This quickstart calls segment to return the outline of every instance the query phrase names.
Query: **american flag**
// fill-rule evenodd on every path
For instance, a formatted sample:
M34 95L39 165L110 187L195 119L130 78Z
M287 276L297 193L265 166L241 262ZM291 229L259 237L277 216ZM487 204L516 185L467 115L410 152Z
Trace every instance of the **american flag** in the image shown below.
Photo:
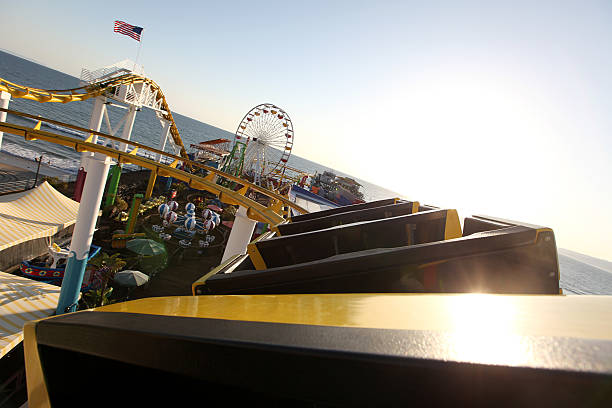
M114 32L116 32L129 36L135 40L140 41L141 34L143 29L142 27L133 26L122 21L114 21Z

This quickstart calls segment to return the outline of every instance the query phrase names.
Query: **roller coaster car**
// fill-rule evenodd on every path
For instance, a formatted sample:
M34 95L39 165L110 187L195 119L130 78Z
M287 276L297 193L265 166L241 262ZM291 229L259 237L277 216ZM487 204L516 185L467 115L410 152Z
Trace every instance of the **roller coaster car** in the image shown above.
M107 400L92 401L91 385L111 381L130 390L118 397L122 406L186 406L203 401L216 406L468 406L530 406L547 407L574 406L612 407L612 323L608 316L612 306L612 296L544 296L365 294L308 295L192 296L142 299L26 323L24 344L30 406L54 406L107 405Z
M463 232L456 211L419 206L424 211L409 213L414 203L400 203L313 218L288 224L277 226L277 231L291 234L278 236L274 233L269 233L249 245L249 255L235 257L192 284L195 295L218 294L344 293L419 292L438 293L473 292L508 294L559 294L559 273L556 248L553 231L547 228L488 217L478 216L465 218Z
M291 218L292 222L304 221L327 216L332 215L336 215L342 213L359 210L379 207L394 204L405 201L395 198L386 199L359 204L355 204L347 206L343 206L332 208L325 210L298 215Z
M351 223L318 230L283 236L273 237L253 243L249 251L257 269L262 269L284 266L313 261L341 254L361 251L376 248L390 248L439 241L449 237L450 231L446 231L447 224L452 222L453 213L449 210L435 210L376 220ZM456 217L455 231L461 231Z
M304 216L293 217L291 223L282 224L274 227L273 230L277 231L279 235L289 235L318 230L351 223L374 220L396 216L411 214L418 211L418 203L414 202L397 202L399 203L371 207L367 205L372 203L359 204L322 211L317 218L311 215L319 213L311 213ZM334 211L344 209L342 212Z

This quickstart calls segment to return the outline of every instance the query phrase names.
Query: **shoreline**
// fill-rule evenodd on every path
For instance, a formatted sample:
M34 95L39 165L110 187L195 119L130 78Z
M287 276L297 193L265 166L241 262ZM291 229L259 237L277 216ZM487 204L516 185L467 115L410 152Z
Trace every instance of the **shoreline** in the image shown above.
M38 162L9 153L4 151L0 151L0 169L11 172L26 171L36 174L38 166ZM76 178L76 174L45 164L44 161L40 164L39 176L54 177L64 181L70 181Z

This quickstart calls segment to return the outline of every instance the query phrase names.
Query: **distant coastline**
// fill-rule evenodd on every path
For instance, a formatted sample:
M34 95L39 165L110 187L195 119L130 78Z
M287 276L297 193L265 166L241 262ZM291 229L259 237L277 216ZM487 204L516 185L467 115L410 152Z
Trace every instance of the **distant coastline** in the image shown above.
M612 274L612 262L599 258L597 258L570 250L562 248L558 248L558 253L588 265L592 267L608 273Z

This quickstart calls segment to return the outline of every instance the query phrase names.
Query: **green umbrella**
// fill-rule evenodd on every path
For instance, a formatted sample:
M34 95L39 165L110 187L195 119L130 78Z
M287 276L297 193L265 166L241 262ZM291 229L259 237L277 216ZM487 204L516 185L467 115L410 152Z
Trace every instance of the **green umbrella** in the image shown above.
M132 251L140 255L149 256L157 255L166 253L164 245L157 242L153 240L147 239L132 239L126 243L126 247Z

